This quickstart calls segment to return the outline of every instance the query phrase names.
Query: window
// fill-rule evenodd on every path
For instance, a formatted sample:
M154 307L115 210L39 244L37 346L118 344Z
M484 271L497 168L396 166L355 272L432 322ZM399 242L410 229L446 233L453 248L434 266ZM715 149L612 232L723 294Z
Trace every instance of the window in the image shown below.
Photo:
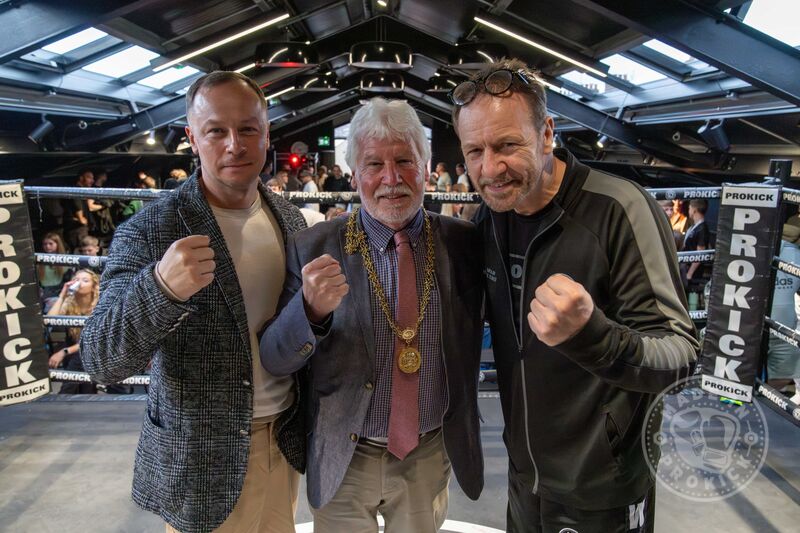
M609 74L613 75L625 80L634 85L641 85L650 82L666 78L663 74L659 73L623 56L617 54L601 60L601 62L609 66Z
M591 76L591 75L575 70L563 74L559 77L583 87L592 92L596 92L600 95L606 91L606 84L598 79Z
M85 30L72 35L43 47L42 49L49 52L60 55L66 54L76 49L107 36L105 32L93 28L89 28Z
M138 83L152 88L159 89L192 75L199 73L200 71L192 67L185 66L183 67L173 67L148 77L139 81Z
M798 31L798 20L800 20L800 3L796 0L754 0L745 16L743 22L756 29L793 47L800 45L800 31Z
M138 46L133 46L122 51L90 64L84 67L84 70L116 78L118 78L150 66L150 61L160 55Z
M708 64L697 59L681 51L658 40L654 39L643 44L643 45L672 59L688 65L695 70L709 68Z

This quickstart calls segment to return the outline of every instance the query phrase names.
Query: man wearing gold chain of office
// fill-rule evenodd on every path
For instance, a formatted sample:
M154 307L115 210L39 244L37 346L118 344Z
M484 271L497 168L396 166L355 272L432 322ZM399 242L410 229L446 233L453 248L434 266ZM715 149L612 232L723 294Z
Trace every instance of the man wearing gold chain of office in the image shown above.
M484 484L477 409L477 384L481 335L482 261L474 253L476 235L471 223L423 211L422 202L430 150L422 125L412 107L405 102L374 98L358 110L350 125L346 162L353 169L362 207L347 217L320 224L297 234L287 244L287 276L277 315L261 338L261 361L274 376L308 371L307 408L310 416L307 485L317 533L349 531L377 531L377 512L384 517L387 532L436 532L446 517L451 466L465 494L476 500Z

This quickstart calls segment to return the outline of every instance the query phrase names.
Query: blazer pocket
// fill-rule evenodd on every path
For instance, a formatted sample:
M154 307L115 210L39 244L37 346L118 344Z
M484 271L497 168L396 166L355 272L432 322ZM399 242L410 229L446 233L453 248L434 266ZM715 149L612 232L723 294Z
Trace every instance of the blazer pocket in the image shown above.
M190 467L189 454L190 444L186 435L180 432L166 429L162 427L147 413L144 418L142 433L143 444L151 448L154 464L152 466L156 475L159 498L162 507L176 513L181 509L186 495L187 489L190 485L190 476L194 474Z

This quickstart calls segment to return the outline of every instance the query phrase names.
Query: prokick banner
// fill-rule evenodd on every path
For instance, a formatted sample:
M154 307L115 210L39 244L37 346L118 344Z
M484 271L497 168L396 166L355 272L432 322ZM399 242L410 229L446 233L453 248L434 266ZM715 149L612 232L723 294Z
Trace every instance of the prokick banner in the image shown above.
M702 388L711 393L748 402L752 401L752 392L759 366L763 328L769 295L772 289L770 285L771 264L774 257L779 229L779 187L757 186L724 186L722 190L716 241L716 258L714 263L707 324L701 359L702 371Z
M0 181L0 345L2 349L2 362L3 370L0 374L0 405L8 405L31 400L49 392L48 356L44 346L42 319L38 286L35 274L34 254L28 209L23 193L22 181Z

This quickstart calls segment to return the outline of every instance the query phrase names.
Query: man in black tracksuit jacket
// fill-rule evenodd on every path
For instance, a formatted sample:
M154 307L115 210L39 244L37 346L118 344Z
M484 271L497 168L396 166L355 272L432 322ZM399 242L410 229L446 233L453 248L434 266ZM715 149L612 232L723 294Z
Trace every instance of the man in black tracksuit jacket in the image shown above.
M487 67L454 92L454 120L471 178L485 201L475 219L483 238L487 300L505 425L504 438L509 454L508 532L618 532L654 530L654 481L640 441L648 408L655 395L689 374L697 356L698 344L682 291L671 230L658 205L639 185L589 168L565 150L553 150L552 118L546 117L544 91L534 74L518 60L507 60Z

